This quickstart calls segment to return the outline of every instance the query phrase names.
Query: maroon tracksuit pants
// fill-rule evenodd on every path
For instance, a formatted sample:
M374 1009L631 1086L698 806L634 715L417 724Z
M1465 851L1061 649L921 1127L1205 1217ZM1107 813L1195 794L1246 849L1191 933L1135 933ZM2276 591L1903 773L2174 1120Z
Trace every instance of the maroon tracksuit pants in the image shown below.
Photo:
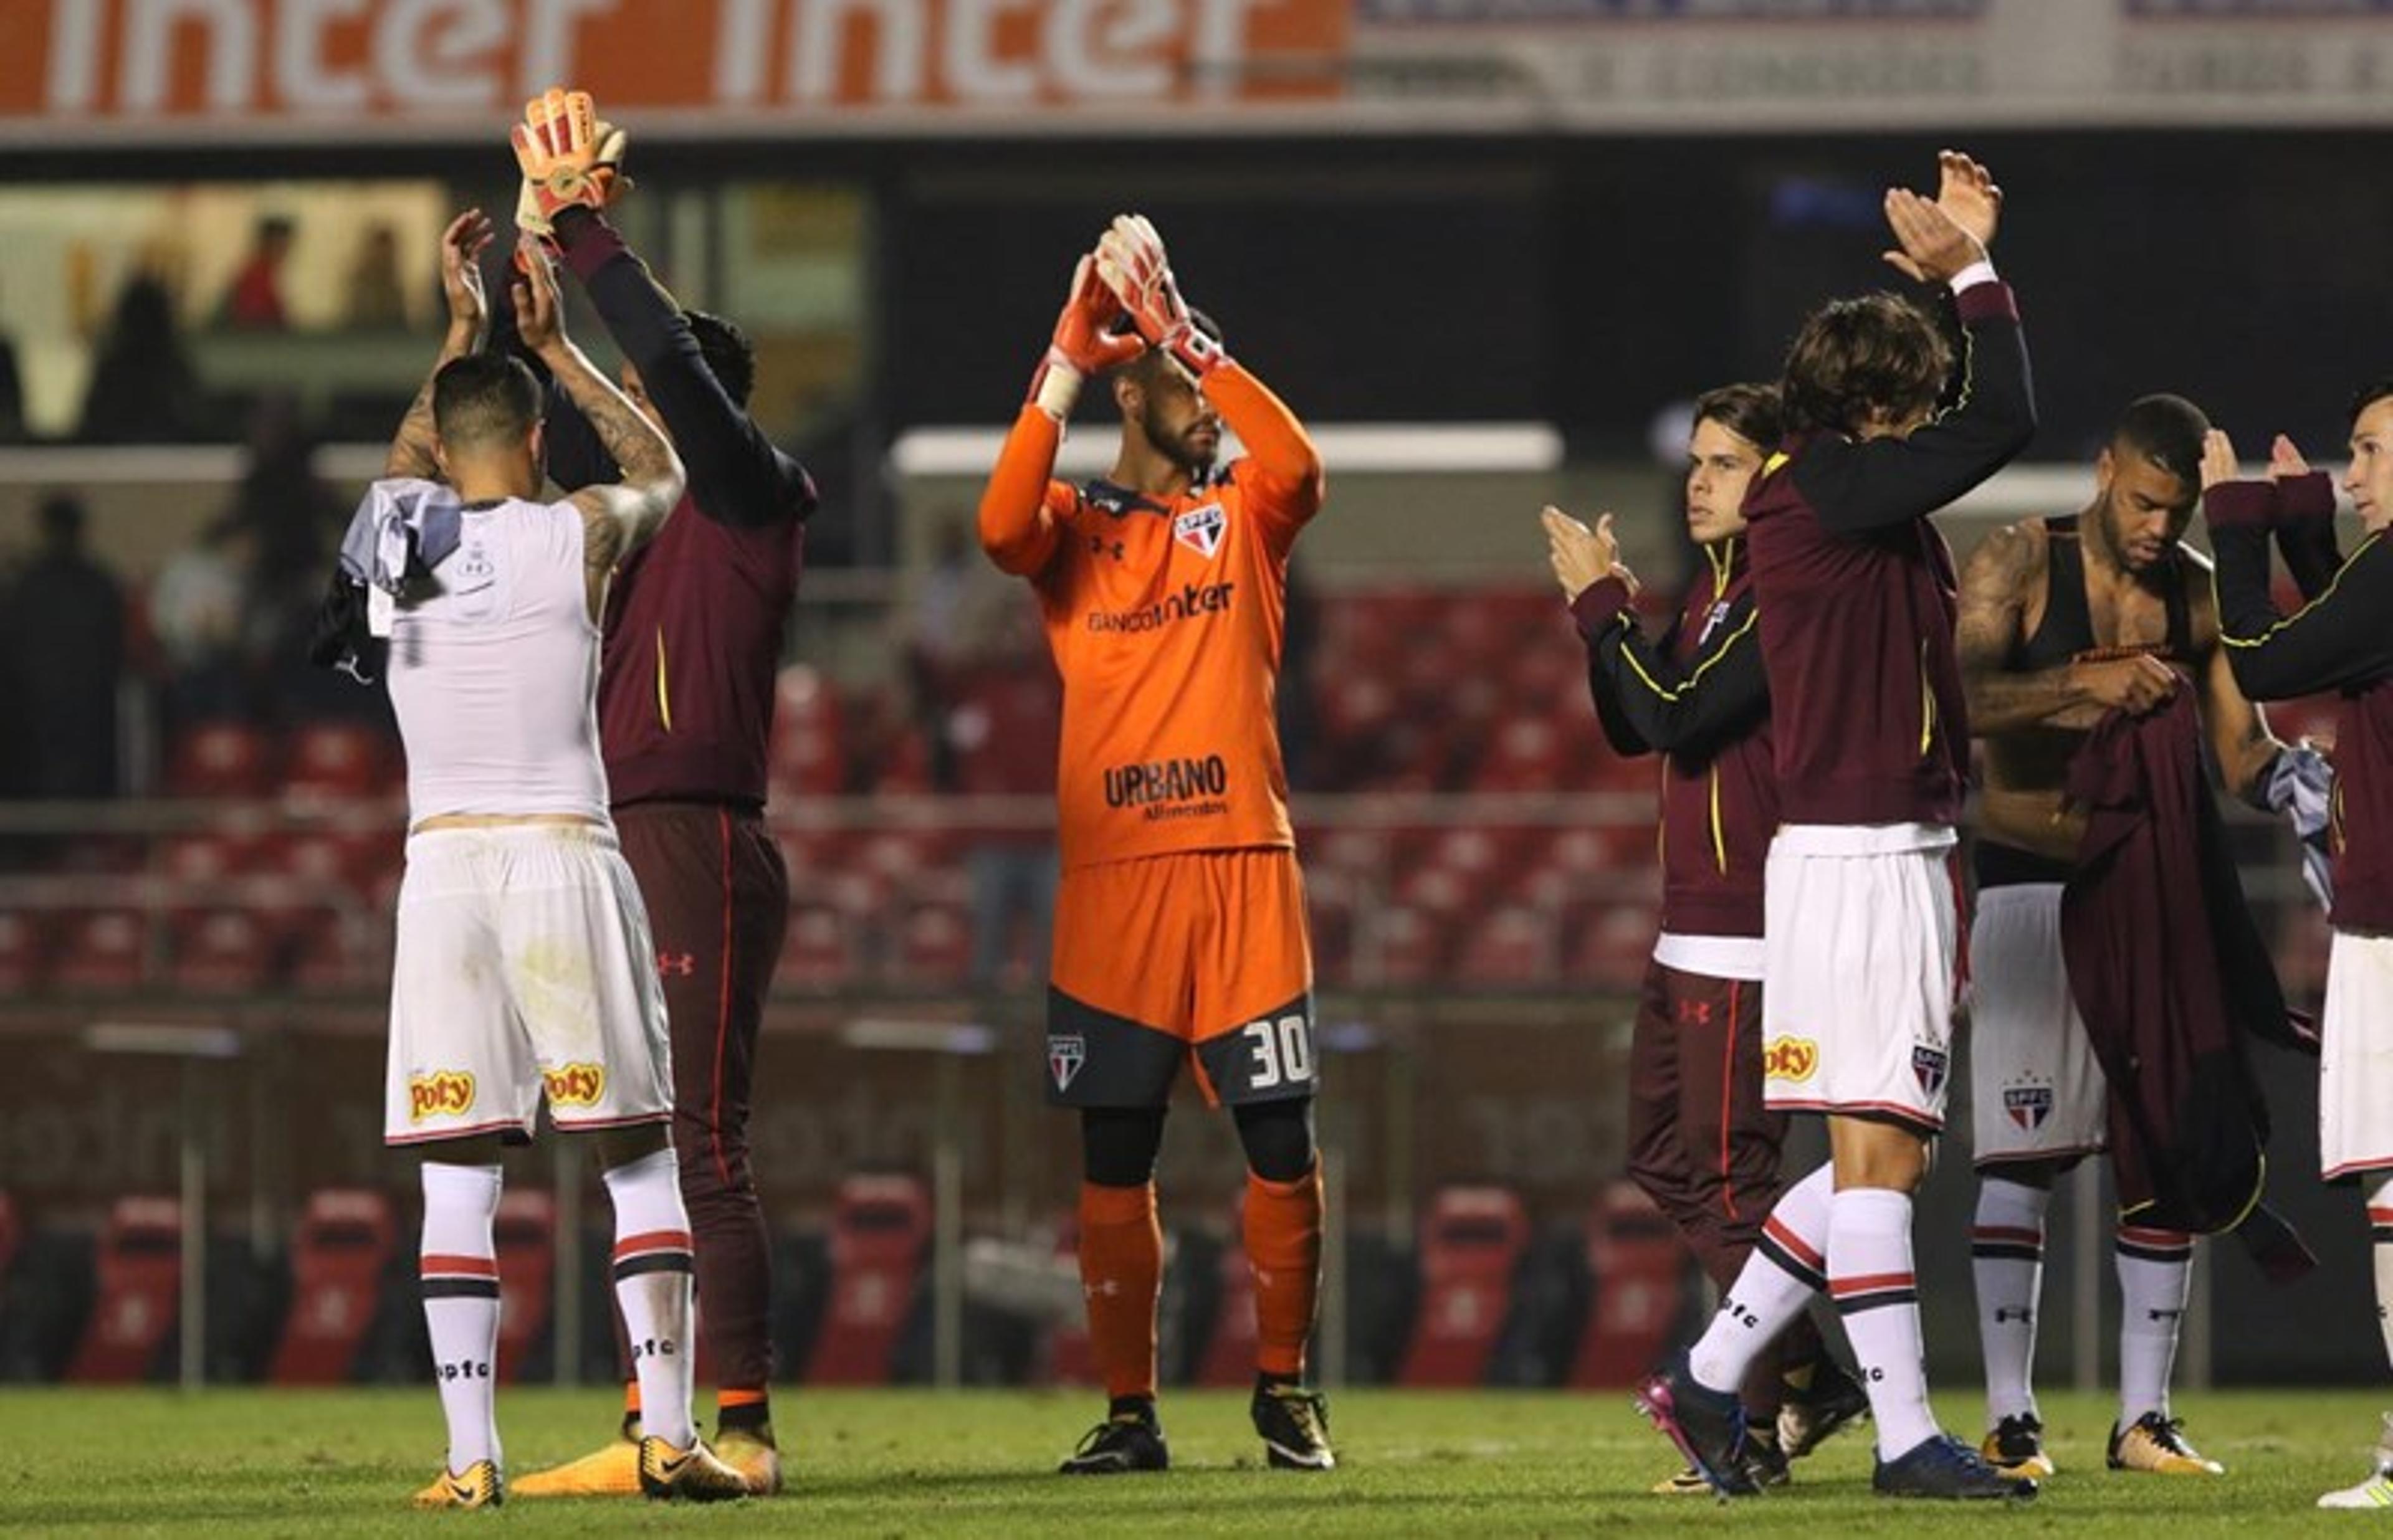
M760 815L713 803L643 803L614 810L621 848L638 883L649 920L669 1015L675 1106L673 1132L682 1189L693 1233L700 1319L719 1387L762 1390L771 1375L769 1243L751 1166L747 1135L755 1054L763 1010L786 929L790 897L787 868Z
M1675 1224L1709 1278L1724 1293L1732 1287L1784 1186L1778 1168L1788 1118L1765 1107L1760 984L1680 972L1655 961L1649 963L1630 1043L1628 1141L1629 1175ZM1773 1416L1781 1401L1783 1365L1812 1363L1821 1351L1817 1330L1805 1314L1755 1364L1743 1395L1749 1412Z

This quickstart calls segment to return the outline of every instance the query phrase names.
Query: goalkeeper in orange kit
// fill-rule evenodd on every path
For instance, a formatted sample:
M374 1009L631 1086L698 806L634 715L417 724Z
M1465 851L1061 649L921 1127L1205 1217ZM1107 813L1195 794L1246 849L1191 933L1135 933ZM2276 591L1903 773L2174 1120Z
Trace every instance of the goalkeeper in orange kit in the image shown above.
M1310 945L1274 715L1291 545L1324 501L1324 471L1311 440L1283 403L1226 355L1213 323L1181 301L1158 235L1144 217L1121 216L1080 262L1053 340L980 503L979 535L992 560L1035 586L1065 693L1059 783L1061 863L1045 1064L1051 1099L1079 1110L1083 1134L1079 1259L1094 1352L1110 1408L1061 1469L1084 1475L1167 1468L1169 1455L1156 1411L1156 1316L1162 1253L1153 1177L1170 1087L1184 1062L1210 1103L1230 1106L1249 1164L1243 1233L1255 1284L1259 1371L1251 1412L1272 1466L1319 1470L1334 1467L1324 1399L1302 1385L1320 1274L1322 1189L1311 1115L1316 1084ZM1081 487L1052 479L1063 426L1084 383L1106 373L1122 428L1112 472ZM1217 468L1224 423L1249 452Z

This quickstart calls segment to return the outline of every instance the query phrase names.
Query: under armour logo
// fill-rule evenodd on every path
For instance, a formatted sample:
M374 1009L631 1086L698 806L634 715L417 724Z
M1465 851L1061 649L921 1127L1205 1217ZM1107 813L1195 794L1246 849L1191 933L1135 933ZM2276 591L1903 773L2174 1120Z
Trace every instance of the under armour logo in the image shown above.
M1121 1286L1117 1280L1108 1278L1084 1285L1084 1297L1092 1299L1102 1297L1109 1298L1121 1293Z
M1709 1000L1680 1000L1677 1006L1677 1020L1683 1024L1709 1024L1712 1017L1712 1006Z
M2032 1324L2033 1319L2033 1312L2028 1308L1998 1307L1993 1312L1994 1323L1999 1325L2008 1321L2016 1321L2023 1325Z
M2147 1312L2148 1319L2152 1322L2174 1321L2180 1319L2184 1313L2182 1310L2151 1309Z
M657 959L658 972L660 976L692 977L695 972L695 956L689 952L668 953L659 952Z
M1092 555L1107 555L1118 562L1125 559L1125 544L1119 541L1108 542L1099 535L1091 535L1089 543Z

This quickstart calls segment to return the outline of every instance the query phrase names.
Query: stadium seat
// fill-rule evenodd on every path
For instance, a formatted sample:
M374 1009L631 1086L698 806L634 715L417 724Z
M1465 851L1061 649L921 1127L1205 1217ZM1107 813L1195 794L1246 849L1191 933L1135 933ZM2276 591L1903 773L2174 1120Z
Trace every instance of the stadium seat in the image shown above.
M46 980L50 927L42 918L20 910L0 910L0 997L27 995L40 988Z
M1463 985L1481 987L1523 988L1558 982L1559 948L1551 914L1523 907L1509 906L1497 908L1470 931L1458 954L1453 974Z
M380 985L386 976L390 929L386 922L325 912L306 914L284 938L284 955L287 981L294 988L309 992L347 992Z
M803 900L794 905L775 976L781 985L804 990L830 990L850 983L860 970L861 952L849 917L825 904Z
M395 761L387 736L372 726L357 723L311 723L299 727L291 737L283 780L284 793L300 798L359 799L373 796L391 789Z
M973 940L968 918L963 910L946 905L922 905L911 909L901 922L891 983L916 989L960 985L965 982L970 971Z
M1570 1375L1570 1384L1577 1388L1629 1386L1659 1361L1687 1304L1691 1254L1670 1221L1633 1182L1617 1179L1604 1185L1593 1207L1586 1236L1586 1261L1592 1283L1589 1307Z
M75 913L66 917L58 936L56 961L51 975L53 986L64 990L93 992L132 989L143 985L150 973L150 924L148 916L139 910L116 908Z
M275 946L268 926L255 911L234 908L222 908L183 919L175 925L167 973L168 982L175 989L211 994L252 992L268 987L276 982Z
M1417 908L1393 903L1379 907L1372 915L1366 946L1358 948L1356 983L1367 987L1416 986L1437 980L1444 964L1448 938L1441 918Z
M1493 1187L1448 1187L1438 1193L1423 1227L1420 1254L1424 1287L1399 1382L1409 1387L1460 1387L1483 1384L1510 1306L1514 1272L1529 1242L1529 1226L1521 1199L1509 1190Z
M294 1291L268 1377L276 1384L337 1385L350 1380L370 1326L376 1317L387 1263L398 1249L396 1219L387 1195L367 1189L326 1189L310 1194L290 1247Z
M118 1199L108 1214L96 1248L96 1285L93 1310L65 1377L76 1383L137 1384L150 1378L177 1325L179 1306L182 1207L175 1198L137 1196Z
M844 728L843 705L829 678L814 668L801 664L783 669L777 681L775 719L769 751L771 783L774 790L803 797L838 794L845 786Z
M927 1186L915 1177L897 1175L848 1176L840 1185L832 1215L830 1299L804 1377L808 1384L868 1385L890 1382L898 1349L925 1281L932 1209Z
M169 795L187 797L243 798L266 794L275 768L265 737L254 728L240 723L222 722L198 724L181 734L170 754L163 788Z

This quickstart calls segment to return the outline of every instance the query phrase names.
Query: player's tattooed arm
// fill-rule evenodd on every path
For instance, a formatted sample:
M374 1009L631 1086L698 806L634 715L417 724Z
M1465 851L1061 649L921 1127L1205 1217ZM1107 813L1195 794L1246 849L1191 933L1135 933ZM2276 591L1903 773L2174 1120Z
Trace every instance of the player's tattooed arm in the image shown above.
M582 514L585 531L585 564L593 616L601 610L608 579L621 557L655 535L687 489L684 468L673 446L591 362L565 333L561 297L552 266L538 245L528 237L519 245L524 270L513 285L512 296L524 342L546 367L622 473L621 481L580 489L569 499Z
M2183 555L2191 570L2188 577L2194 666L2201 687L2199 704L2224 787L2231 795L2255 803L2283 744L2274 737L2261 710L2242 693L2221 643L2209 559L2189 549Z
M1987 788L1979 794L1976 829L1980 838L2052 859L2074 862L2088 821L2085 810L2069 808L2060 790L2030 790Z
M2084 706L2085 699L2073 685L2068 667L2019 673L2008 669L2011 654L2023 638L2028 594L2046 571L2046 544L2040 534L2022 524L1996 529L1973 552L1961 575L1955 643L1973 733L1983 737L2049 721Z
M477 257L492 238L492 222L477 207L458 215L444 231L440 249L442 287L450 317L440 353L401 422L386 457L385 476L437 480L443 479L436 451L437 437L433 410L433 385L440 367L480 347L489 326L489 310Z

